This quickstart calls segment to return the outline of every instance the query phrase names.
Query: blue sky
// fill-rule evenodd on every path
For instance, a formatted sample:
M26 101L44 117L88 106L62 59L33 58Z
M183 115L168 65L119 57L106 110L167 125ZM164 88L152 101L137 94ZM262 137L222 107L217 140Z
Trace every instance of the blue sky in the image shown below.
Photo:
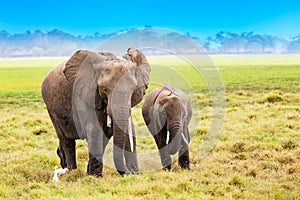
M275 1L265 1L261 0L241 1L236 0L230 1L187 1L172 1L154 0L144 1L140 0L120 1L107 0L103 1L83 1L79 2L72 0L53 0L49 1L15 0L6 0L1 2L0 15L0 30L6 30L11 33L23 33L28 30L33 31L38 29L44 31L49 31L55 28L77 35L89 35L97 32L104 33L116 32L122 29L143 27L145 25L150 25L156 27L170 28L184 33L188 32L194 35L203 36L213 35L219 31L227 31L239 33L252 31L262 34L270 34L285 37L286 38L300 34L300 1L295 0Z

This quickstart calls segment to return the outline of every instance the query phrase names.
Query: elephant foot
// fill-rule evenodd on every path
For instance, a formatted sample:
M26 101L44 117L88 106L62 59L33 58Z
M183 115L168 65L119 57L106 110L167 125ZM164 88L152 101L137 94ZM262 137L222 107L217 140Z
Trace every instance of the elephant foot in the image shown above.
M131 169L130 174L140 174L139 170L132 170Z
M135 162L131 163L131 164L126 166L127 170L128 168L128 173L131 174L139 174L139 170L137 162Z
M161 159L161 163L163 167L163 170L170 171L172 166L172 160L170 156L167 152L164 152L160 151Z
M103 178L103 176L98 174L90 173L87 174L90 176L92 176L96 178Z
M59 142L59 146L56 152L60 159L60 163L62 168L67 168L71 170L77 168L76 159L76 148L75 150L76 145L75 140L67 139L60 139Z
M129 170L130 172L130 174L139 174L140 173L138 168L133 168Z
M97 159L93 157L92 159L91 157L87 166L87 174L95 177L100 178L102 177L103 166L102 162L97 160Z
M63 148L58 147L56 152L60 159L60 164L63 169L67 167L66 158L64 153L62 149Z
M98 169L92 169L92 167L90 167L90 164L88 164L87 169L87 174L91 176L93 176L97 178L102 178L103 177L102 174L102 170Z
M162 168L164 169L162 170L169 171L171 170L171 165L172 164L168 165Z
M118 172L121 176L130 175L138 174L141 172L137 171L128 171L124 172L124 171L117 170Z
M120 175L122 176L130 174L129 171L124 172L124 171L117 170Z
M181 156L180 158L179 156L179 164L182 169L185 169L190 170L190 161L189 157L185 156Z

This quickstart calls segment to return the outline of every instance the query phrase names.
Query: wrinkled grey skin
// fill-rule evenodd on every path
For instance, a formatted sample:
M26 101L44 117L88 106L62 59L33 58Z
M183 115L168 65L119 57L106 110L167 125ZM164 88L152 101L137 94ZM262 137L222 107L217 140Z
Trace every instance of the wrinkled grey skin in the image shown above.
M178 150L179 163L180 167L186 169L190 169L190 165L189 152L188 146L190 141L190 137L188 127L190 121L192 116L192 110L190 102L188 96L183 92L177 88L168 84L162 87L159 87L150 92L150 93L145 100L142 110L144 120L149 130L153 136L158 147L161 159L162 164L164 169L170 170L172 161L170 155L174 155ZM169 130L169 139L167 145L167 136Z
M87 173L98 177L102 177L103 162L102 164L104 150L109 140L112 136L114 145L113 149L114 161L116 168L120 174L129 173L139 173L136 152L136 141L133 123L129 121L131 114L131 107L135 106L142 100L148 85L150 71L150 67L143 53L137 49L129 48L123 59L118 59L111 53L97 53L85 50L78 51L66 62L59 65L50 71L42 83L42 95L59 140L59 145L57 152L63 168L77 169L76 160L75 139L86 139L88 144L89 158ZM133 138L133 151L131 151L128 133L129 122L131 123ZM108 115L111 119L111 126L107 125Z

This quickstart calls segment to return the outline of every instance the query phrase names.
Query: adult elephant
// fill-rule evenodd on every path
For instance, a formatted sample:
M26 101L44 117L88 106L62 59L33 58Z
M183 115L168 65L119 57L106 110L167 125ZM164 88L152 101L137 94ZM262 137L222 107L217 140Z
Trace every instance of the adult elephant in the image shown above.
M139 103L142 99L148 86L150 70L150 67L144 54L140 51L130 47L123 59L118 59L111 53L98 53L85 50L78 51L66 62L59 65L50 71L42 83L42 95L59 140L59 146L57 150L62 168L76 169L76 139L86 139L88 144L89 156L87 174L101 177L103 168L103 153L109 140L113 135L113 155L116 168L120 174L129 173L135 173L139 172L136 153L136 142L134 128L131 118L131 108Z
M188 146L190 141L190 138L188 126L192 116L192 110L190 102L188 96L183 92L179 89L173 86L166 84L165 86L157 88L150 92L145 101L142 110L143 117L147 126L149 130L153 136L158 147L161 159L161 162L164 168L170 170L172 161L170 155L173 155L178 152L179 162L180 167L186 169L190 169L190 165L189 150Z

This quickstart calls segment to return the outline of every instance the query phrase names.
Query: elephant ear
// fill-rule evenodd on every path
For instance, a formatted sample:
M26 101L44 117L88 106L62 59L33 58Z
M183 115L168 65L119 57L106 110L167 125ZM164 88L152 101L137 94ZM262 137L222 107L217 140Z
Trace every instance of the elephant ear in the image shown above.
M136 76L138 84L138 86L140 86L144 85L148 87L149 82L150 70L151 72L150 65L148 64L144 64L137 66L136 71Z
M150 66L144 54L139 50L131 47L127 50L127 54L124 55L123 58L129 61L135 65L134 70L135 68L135 75L137 82L137 86L133 94L132 93L131 104L132 107L138 104L142 99L145 93L145 91L148 87L149 82L150 70L151 72Z
M65 76L68 81L74 82L75 79L80 68L83 64L86 65L88 61L89 62L91 62L88 64L96 64L105 61L109 61L117 59L115 55L113 53L107 52L101 52L97 53L86 50L77 50L66 63L63 72ZM86 62L83 61L87 60L86 61Z
M131 100L132 107L138 104L142 99L145 94L146 89L148 88L150 72L150 66L147 62L136 67L135 72L135 74L137 82L137 88L132 95L132 102Z
M134 63L138 66L144 63L148 63L144 54L139 50L132 47L131 47L127 50L127 54L123 55L123 58Z
M68 81L74 82L75 79L81 65L87 56L90 52L91 51L85 50L77 50L72 56L66 63L63 72L65 76Z

